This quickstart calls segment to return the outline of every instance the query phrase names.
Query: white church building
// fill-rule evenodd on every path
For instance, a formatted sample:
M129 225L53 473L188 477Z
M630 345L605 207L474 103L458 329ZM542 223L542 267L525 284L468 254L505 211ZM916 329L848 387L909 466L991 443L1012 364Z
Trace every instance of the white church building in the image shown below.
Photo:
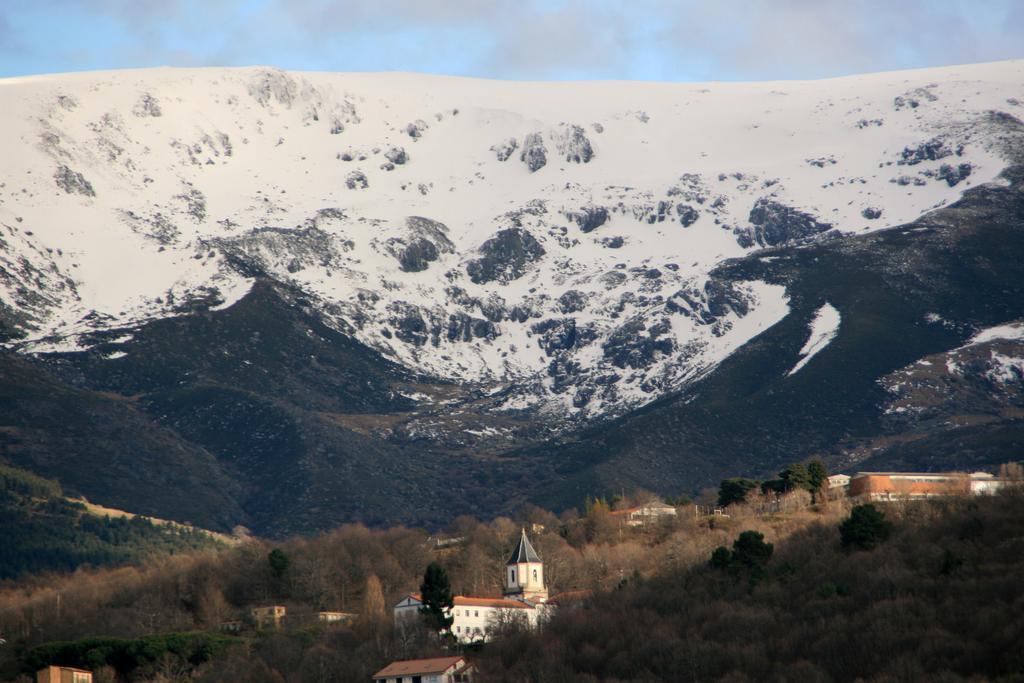
M523 530L520 538L505 568L503 598L487 598L456 595L453 600L454 605L446 614L454 619L450 631L461 643L488 639L495 626L514 620L522 620L535 627L548 608L548 591L544 583L543 564ZM416 618L423 603L419 593L406 596L393 608L396 625L405 619Z

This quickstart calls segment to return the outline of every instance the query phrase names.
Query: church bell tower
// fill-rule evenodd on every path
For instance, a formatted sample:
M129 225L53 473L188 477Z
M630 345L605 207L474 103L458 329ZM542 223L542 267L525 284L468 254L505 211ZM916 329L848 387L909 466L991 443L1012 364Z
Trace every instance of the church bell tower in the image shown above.
M519 541L506 565L504 595L509 598L544 603L548 597L548 592L544 583L543 564L530 542L523 528Z

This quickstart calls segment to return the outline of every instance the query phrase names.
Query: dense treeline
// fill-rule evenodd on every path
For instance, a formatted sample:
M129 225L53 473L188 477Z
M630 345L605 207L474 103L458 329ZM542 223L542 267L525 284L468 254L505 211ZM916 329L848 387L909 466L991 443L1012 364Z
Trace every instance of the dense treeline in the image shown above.
M158 525L142 517L104 517L88 514L85 505L64 498L58 483L15 468L0 465L0 580L44 572L68 572L83 565L104 566L136 563L157 555L190 552L219 545L204 532L183 527Z
M581 517L571 510L560 518L538 508L524 510L519 519L500 518L487 523L460 517L439 537L411 528L372 530L354 524L314 538L298 539L274 546L257 540L235 548L154 560L142 566L102 570L81 570L65 577L28 577L0 592L0 631L9 639L9 647L0 649L0 679L26 667L26 655L45 643L103 637L130 639L156 634L216 631L224 620L246 619L252 606L284 604L291 619L323 609L358 613L361 619L350 628L312 626L298 619L280 633L259 633L246 629L246 646L198 667L185 667L196 676L215 676L222 666L243 667L254 680L276 673L288 680L321 680L288 675L309 670L332 672L328 680L364 680L391 658L440 652L437 640L421 634L394 633L390 623L390 607L407 593L418 589L426 567L434 560L444 565L456 593L485 596L500 596L504 564L523 526L530 529L533 543L545 561L545 578L552 592L609 589L634 574L652 575L669 567L687 567L704 562L713 548L729 541L741 527L753 525L774 540L821 517L821 512L807 512L773 518L696 519L692 507L680 507L680 515L640 528L627 527L613 511L636 501L590 501ZM127 682L156 680L152 667L127 671L114 666L106 674Z
M576 610L561 610L541 633L520 632L488 646L479 660L488 681L809 681L1024 681L1024 495L1014 493L975 499L951 499L896 505L854 516L854 523L843 525L843 544L837 524L815 524L768 548L751 534L744 549L742 535L728 559L718 550L719 562L635 580L617 590L599 594ZM738 563L735 555L741 551L753 560Z
M31 578L0 591L0 630L10 643L0 650L0 679L24 676L42 661L87 665L97 671L96 683L152 683L241 680L261 682L366 681L375 670L394 659L444 654L446 644L424 628L396 630L390 619L390 607L406 593L418 589L427 566L436 560L445 568L456 594L499 595L503 563L523 525L542 556L552 594L570 591L589 596L563 606L540 633L502 624L501 638L472 653L487 681L749 681L1021 680L1024 665L1024 497L1019 494L889 505L851 515L849 502L830 500L809 509L809 492L798 491L803 510L759 515L760 501L730 506L731 517L695 517L687 513L636 529L625 525L606 501L590 501L581 517L571 512L559 518L537 508L486 523L460 517L440 538L415 529L370 530L358 525L273 546L257 541L235 548L165 558L137 567L80 571L65 577ZM251 606L285 604L289 615L283 631L245 629L236 638L216 635L223 620L245 619ZM355 623L327 626L296 618L317 609L355 612ZM212 649L188 650L192 643L217 642ZM215 639L194 641L200 631Z

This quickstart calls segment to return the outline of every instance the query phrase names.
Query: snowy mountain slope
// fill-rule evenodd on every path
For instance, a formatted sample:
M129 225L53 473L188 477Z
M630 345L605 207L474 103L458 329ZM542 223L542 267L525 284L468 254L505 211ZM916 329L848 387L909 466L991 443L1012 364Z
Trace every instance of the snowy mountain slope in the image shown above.
M288 73L271 69L148 70L0 80L0 125L5 141L0 170L0 307L9 346L24 352L66 351L88 343L88 331L128 328L190 308L231 306L261 277L285 282L304 292L327 323L417 373L491 387L497 411L542 407L554 415L613 416L685 385L788 314L787 294L779 284L715 279L714 266L763 247L800 243L903 224L958 198L965 188L993 180L1005 166L1002 124L1024 111L1024 61L826 80L752 84L510 83L399 74Z

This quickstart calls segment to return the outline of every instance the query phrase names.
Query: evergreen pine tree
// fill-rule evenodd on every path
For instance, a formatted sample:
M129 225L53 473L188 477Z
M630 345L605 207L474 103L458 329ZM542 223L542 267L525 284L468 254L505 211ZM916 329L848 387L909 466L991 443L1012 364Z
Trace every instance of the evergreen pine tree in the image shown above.
M420 589L422 604L419 611L424 615L429 623L440 631L448 631L454 620L450 613L454 606L454 600L449 579L446 571L438 562L432 562L426 569Z

